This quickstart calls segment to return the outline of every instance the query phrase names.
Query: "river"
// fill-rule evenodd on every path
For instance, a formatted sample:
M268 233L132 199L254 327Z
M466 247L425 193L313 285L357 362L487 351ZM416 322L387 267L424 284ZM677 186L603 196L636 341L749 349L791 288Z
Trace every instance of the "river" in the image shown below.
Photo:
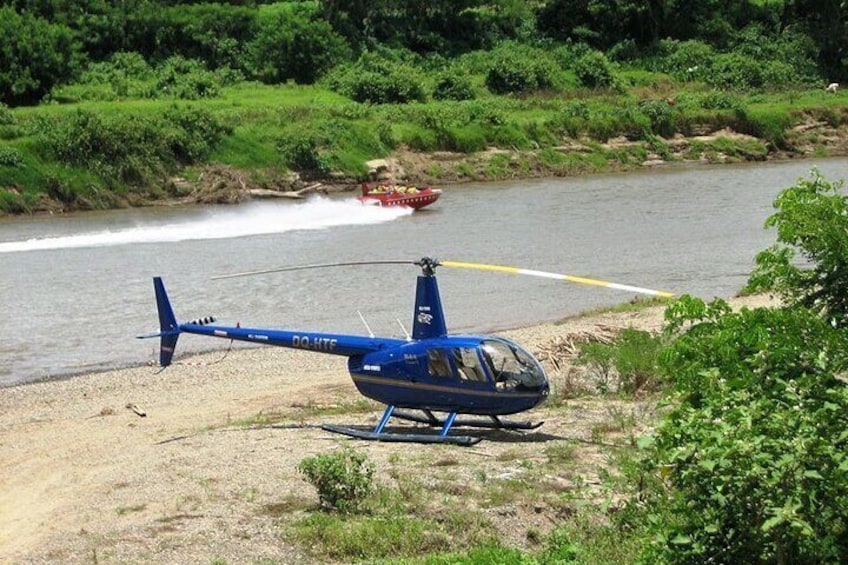
M0 220L0 313L0 386L152 361L157 340L137 340L134 336L159 329L151 277L163 275L179 321L214 315L220 323L366 333L357 313L361 312L376 334L402 336L397 320L409 328L417 267L375 266L291 272L213 281L215 275L289 265L377 259L415 259L423 257L502 264L590 277L705 297L731 297L744 285L756 252L774 243L775 234L762 228L777 193L817 166L829 181L846 177L848 158L740 165L663 167L633 173L448 186L439 203L419 212L360 206L351 193L316 197L303 201L259 201L233 206L166 207ZM627 293L545 279L443 268L437 273L451 332L490 331L551 320L632 299ZM197 351L226 344L196 336L182 337L181 351Z

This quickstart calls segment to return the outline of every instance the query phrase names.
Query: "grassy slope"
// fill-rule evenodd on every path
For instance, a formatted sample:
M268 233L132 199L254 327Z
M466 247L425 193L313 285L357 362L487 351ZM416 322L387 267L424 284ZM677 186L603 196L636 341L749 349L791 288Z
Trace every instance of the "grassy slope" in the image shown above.
M273 184L289 172L281 152L281 139L311 139L322 170L312 176L351 183L366 176L365 160L389 156L401 148L424 154L445 150L460 154L459 159L427 161L411 170L414 181L435 183L551 175L566 175L637 167L650 156L670 160L760 160L779 153L828 155L844 153L841 126L848 121L846 98L819 90L740 95L710 91L697 84L675 84L667 76L642 73L624 74L629 86L623 94L572 88L560 93L545 93L524 97L497 97L478 87L478 99L469 101L377 106L359 104L319 86L241 84L223 89L218 97L196 101L177 101L170 99L142 99L94 100L6 110L0 123L0 212L32 212L40 209L106 207L146 201L152 196L162 197L161 190L105 178L88 167L66 165L51 157L39 132L46 120L64 120L81 110L111 119L160 115L173 106L203 108L232 129L209 154L208 161L243 170L256 185ZM669 144L671 133L689 136L713 132L727 127L753 137ZM791 132L797 125L817 123L799 136ZM87 98L85 87L71 87L79 99ZM164 171L146 184L164 184ZM625 135L631 142L612 144L606 142ZM192 177L192 171L171 170L165 172Z

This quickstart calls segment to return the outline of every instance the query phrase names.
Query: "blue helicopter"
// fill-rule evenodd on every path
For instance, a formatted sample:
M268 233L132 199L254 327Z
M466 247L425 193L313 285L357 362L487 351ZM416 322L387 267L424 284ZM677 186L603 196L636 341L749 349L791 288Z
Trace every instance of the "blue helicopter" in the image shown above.
M153 278L161 331L140 338L160 337L160 366L171 365L179 335L185 333L306 350L348 357L348 370L359 393L387 406L373 430L324 424L323 429L356 438L372 440L471 445L480 441L480 436L448 435L453 426L516 430L526 430L538 428L543 422L513 421L500 418L533 408L545 400L550 390L547 376L539 361L519 345L503 337L448 334L435 273L438 266L483 270L543 277L599 286L662 297L671 297L671 293L568 275L496 265L438 260L426 257L415 261L384 260L293 266L212 277L218 279L316 268L384 264L411 264L422 268L417 280L412 334L405 339L382 337L215 325L212 317L178 324L161 277ZM392 417L439 427L438 433L388 433L386 427ZM456 419L461 414L479 418ZM446 414L441 419L436 413Z

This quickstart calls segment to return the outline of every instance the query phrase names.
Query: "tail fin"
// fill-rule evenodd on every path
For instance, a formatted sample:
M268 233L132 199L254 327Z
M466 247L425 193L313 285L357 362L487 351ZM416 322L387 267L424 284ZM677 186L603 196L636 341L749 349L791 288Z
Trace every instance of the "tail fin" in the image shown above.
M172 359L180 332L179 324L177 322L161 277L154 277L154 286L160 324L160 333L155 335L160 336L160 366L165 367L171 364Z
M418 275L412 336L415 340L443 336L447 334L446 324L435 275Z

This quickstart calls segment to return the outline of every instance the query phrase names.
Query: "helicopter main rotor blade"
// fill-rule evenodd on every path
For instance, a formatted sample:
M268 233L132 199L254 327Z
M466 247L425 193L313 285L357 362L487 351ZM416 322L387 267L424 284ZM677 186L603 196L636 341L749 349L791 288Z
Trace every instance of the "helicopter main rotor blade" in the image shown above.
M667 298L674 297L673 293L657 290L577 276L506 266L454 261L439 261L439 265L447 267L471 269L516 274L527 275L597 286Z
M302 265L281 267L252 271L243 272L214 276L210 278L216 280L257 275L282 272L334 267L391 264L417 264L417 261L405 260L374 260L370 261L364 261L344 262Z

